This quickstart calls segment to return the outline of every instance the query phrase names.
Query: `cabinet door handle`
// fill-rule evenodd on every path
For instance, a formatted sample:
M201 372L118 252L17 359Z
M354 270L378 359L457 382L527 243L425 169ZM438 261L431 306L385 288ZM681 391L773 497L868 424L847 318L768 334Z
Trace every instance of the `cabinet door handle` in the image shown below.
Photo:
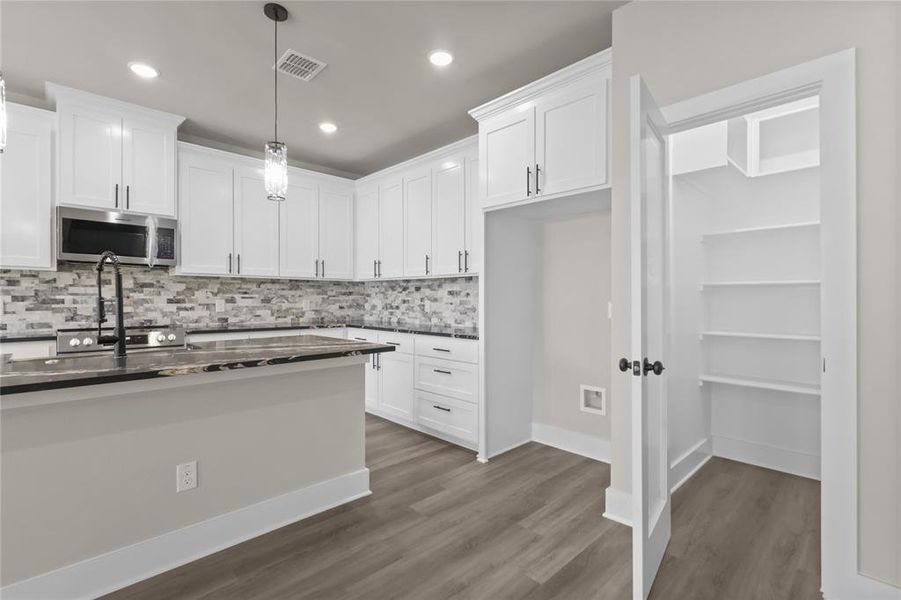
M232 273L232 253L228 253L228 273Z
M464 252L464 272L468 272L469 270L468 261L469 251L467 250L465 251Z
M237 255L237 273L240 274L241 272L241 256L239 252Z
M452 411L451 410L450 408L446 408L438 405L433 405L433 408L443 411L448 412L448 413Z
M377 278L377 262L374 258L373 263L373 277L376 278Z
M316 259L315 262L315 277L319 278L319 259Z
M531 196L531 171L530 167L527 166L527 196Z
M458 251L458 273L463 272L462 263L462 257L463 251L461 250L462 251Z
M115 184L115 208L118 208L118 204L119 200L118 198L119 188L119 184Z
M378 277L381 278L382 276L382 262L383 261L379 260L377 262L378 270L377 268Z
M450 353L451 351L448 349L433 347L432 350L440 352Z
M323 258L321 261L321 277L323 277L324 278L326 273L325 270L325 261Z
M434 369L432 370L436 373L445 374L449 375L452 374L451 371L447 370L438 369Z
M399 346L402 344L395 342L387 341L386 344L394 346Z
M538 164L536 162L535 169L535 182L536 194L540 193L539 180L540 168Z
M376 369L379 370L381 369L381 358L380 354L376 354L377 360L377 364Z
M126 209L130 209L130 185L126 185Z
M368 341L365 339L367 338L357 337L352 338L359 341L364 341L364 342Z
M428 275L429 273L429 256L427 253L425 256L425 274Z

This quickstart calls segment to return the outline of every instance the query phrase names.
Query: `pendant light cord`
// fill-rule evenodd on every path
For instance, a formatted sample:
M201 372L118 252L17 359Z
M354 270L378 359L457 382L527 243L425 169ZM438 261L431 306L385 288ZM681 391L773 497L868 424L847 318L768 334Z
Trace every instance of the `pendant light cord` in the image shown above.
M278 72L278 59L277 50L278 34L277 30L278 26L278 20L274 19L274 26L275 30L274 35L274 109L274 141L277 142L278 140L277 130L278 126L278 82L277 78Z

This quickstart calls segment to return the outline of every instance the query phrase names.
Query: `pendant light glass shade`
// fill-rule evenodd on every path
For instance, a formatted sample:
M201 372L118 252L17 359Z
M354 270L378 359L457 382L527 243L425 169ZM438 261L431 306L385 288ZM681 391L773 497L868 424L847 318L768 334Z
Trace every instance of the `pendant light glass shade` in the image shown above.
M285 144L280 142L273 141L265 143L265 171L264 176L266 193L269 200L276 201L285 201L288 185L287 168L287 148Z
M0 154L5 150L7 143L7 131L8 121L6 100L5 91L5 81L3 78L2 72L0 72Z

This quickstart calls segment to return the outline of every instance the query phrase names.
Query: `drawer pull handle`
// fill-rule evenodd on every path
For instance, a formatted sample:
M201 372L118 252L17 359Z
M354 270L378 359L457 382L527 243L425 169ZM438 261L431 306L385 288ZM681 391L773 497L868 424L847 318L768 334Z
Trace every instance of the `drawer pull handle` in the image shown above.
M448 349L433 347L432 349L435 351L450 353L451 351Z
M395 346L399 346L400 344L401 343L393 342L387 341L389 342L385 342L389 345Z
M449 408L442 407L438 405L433 405L433 408L447 412L451 412L451 409Z
M354 337L355 340L362 341L367 341L367 339L366 338L358 337Z
M434 372L444 374L450 375L451 373L451 371L447 370L437 369L433 369Z

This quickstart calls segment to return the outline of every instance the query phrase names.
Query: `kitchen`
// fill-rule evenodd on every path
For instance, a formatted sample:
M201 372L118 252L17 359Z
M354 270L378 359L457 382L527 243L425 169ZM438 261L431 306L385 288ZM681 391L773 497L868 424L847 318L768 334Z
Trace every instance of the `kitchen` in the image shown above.
M715 80L665 98L666 172L679 206L702 202L689 195L741 161L732 148L737 135L761 140L742 172L750 189L785 181L786 204L801 177L811 205L745 215L741 204L688 218L706 247L765 257L737 246L745 236L800 234L769 246L803 254L803 275L772 277L743 260L698 259L714 281L688 277L666 300L685 312L679 350L635 299L656 292L653 248L635 246L636 196L653 178L653 164L629 136L655 134L628 126L637 114L659 118L626 75L651 73L650 88L667 79L623 35L651 36L668 10L653 3L107 2L5 2L1 8L5 135L0 174L0 301L2 469L2 595L11 598L166 597L373 597L585 597L698 597L713 578L720 597L764 597L741 583L752 577L807 598L823 589L855 589L894 599L894 554L872 552L895 544L894 529L870 524L895 514L894 505L875 507L861 523L861 564L839 557L827 488L837 489L834 398L857 378L817 373L817 360L857 359L843 327L857 327L841 291L861 284L840 267L860 251L835 215L856 205L836 195L845 164L830 154L847 114L816 123L820 111L833 111L849 60L839 52L862 43L862 36ZM806 302L822 298L824 319L783 316L752 332L721 303L729 293L748 303L759 293L778 310L799 285ZM716 136L700 126L715 103L772 94L810 72L841 82L785 99L716 120ZM758 18L750 2L723 13L676 2L690 16L731 27L737 15ZM731 503L764 533L739 528L728 502L711 502L711 491L728 485L744 492ZM695 246L681 238L665 248L677 273L689 273ZM801 143L806 162L778 155L779 169L768 171L761 149ZM899 18L897 5L865 4L865 25ZM645 508L658 483L665 491L666 521L649 520ZM803 348L776 367L757 359L783 342ZM797 548L785 565L757 561L781 547ZM719 553L722 578L708 574L704 552ZM785 8L786 18L804 19L823 5ZM867 503L874 486L865 469L856 485ZM656 482L653 449L662 446L665 475ZM857 519L846 502L833 500L848 523ZM872 44L891 44L898 35L881 31ZM698 351L707 363L689 368L683 361ZM818 254L819 234L839 241ZM664 542L647 532L665 521Z

